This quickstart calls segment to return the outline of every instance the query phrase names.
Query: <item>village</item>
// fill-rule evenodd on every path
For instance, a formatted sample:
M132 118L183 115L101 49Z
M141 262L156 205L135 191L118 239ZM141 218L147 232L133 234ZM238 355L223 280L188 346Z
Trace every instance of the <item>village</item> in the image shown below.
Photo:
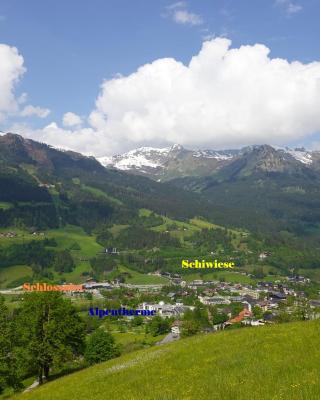
M86 292L94 299L112 298L120 301L122 306L127 306L126 301L145 299L137 305L139 309L155 311L157 315L165 319L170 318L172 336L177 338L181 335L183 328L183 322L186 312L192 312L199 307L207 312L210 324L200 331L208 333L235 327L252 327L288 321L295 318L309 320L320 318L320 299L310 299L304 290L310 283L310 279L302 276L295 276L287 277L282 281L269 282L261 281L254 285L199 279L187 282L180 275L163 272L170 282L166 285L136 285L120 282L116 280L109 282L97 282L89 278L83 286L83 293L70 293L69 296L74 297L84 296ZM129 320L134 317L125 317Z
M238 327L253 327L297 320L310 320L320 318L320 292L310 297L307 289L312 283L310 279L304 276L292 274L270 281L256 279L251 273L242 269L233 272L233 276L240 276L230 283L227 279L212 280L207 278L205 274L199 279L188 280L186 274L175 273L158 270L147 273L151 276L161 277L167 283L149 284L137 284L129 283L124 279L116 278L100 280L89 276L85 277L81 290L70 290L64 291L64 296L69 297L75 304L79 301L87 300L88 309L95 302L100 302L99 305L111 300L118 303L122 308L134 304L139 309L152 311L161 318L170 320L171 334L173 338L178 338L184 334L184 321L200 310L205 314L205 321L201 322L198 332L208 333ZM115 246L105 248L103 252L107 257L117 257L120 253ZM1 294L23 294L22 286L14 289L0 290ZM265 251L258 254L258 262L263 261L271 255ZM2 233L3 237L13 238L18 234L13 231ZM44 236L43 232L30 230L32 236ZM254 283L243 283L242 277L249 279ZM124 318L129 324L133 317L128 316ZM70 282L61 282L60 284L70 285ZM145 323L153 317L145 317Z

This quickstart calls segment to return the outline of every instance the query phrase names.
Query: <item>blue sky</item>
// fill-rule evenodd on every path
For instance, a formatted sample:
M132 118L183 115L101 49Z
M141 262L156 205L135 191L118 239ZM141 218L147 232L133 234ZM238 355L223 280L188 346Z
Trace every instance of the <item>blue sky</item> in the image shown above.
M94 134L90 131L93 125L87 124L87 119L96 108L95 101L100 98L115 105L122 93L118 93L115 102L107 87L103 92L100 85L120 75L129 76L136 72L138 68L159 59L172 58L187 65L192 57L198 54L204 41L218 37L230 38L232 42L231 48L260 43L270 49L269 58L280 58L289 62L297 60L304 64L319 60L319 19L320 3L315 0L233 0L228 1L202 0L183 2L174 2L157 0L69 0L64 2L49 0L2 0L0 4L0 43L16 48L22 57L26 71L19 74L19 81L13 84L11 93L17 100L22 93L27 93L27 104L50 110L45 118L40 118L36 115L22 116L15 112L4 112L0 124L0 129L6 130L13 126L24 134L50 142L54 136L71 134L63 132L61 121L65 113L72 112L81 117L83 124L80 135L82 143L80 147L67 139L66 146L82 151L95 153L101 142L91 148L89 141L104 134L104 129L94 124ZM291 136L285 133L278 144L295 143L310 144L318 142L316 130L318 126L318 120L311 127ZM146 135L127 133L135 139L127 146L132 148L139 144L164 144L171 141L169 136L162 136L152 124L147 129L156 131L151 135L145 127ZM232 138L228 141L209 139L207 134L199 143L200 147L248 144L254 137L250 136L238 141ZM104 144L112 151L121 151L122 146L110 144L120 134L109 126L105 135L109 138ZM197 145L196 141L184 140L184 136L175 132L182 128L170 126L175 140L181 138L185 145ZM39 131L50 123L56 124L58 130L47 135ZM69 124L73 137L77 137L76 124ZM107 118L109 109L103 107L98 110ZM122 114L131 112L130 104L126 110L121 109ZM84 131L87 127L88 142L84 138ZM63 146L63 139L57 143L52 143ZM124 133L121 140L127 139ZM281 132L285 128L278 126Z

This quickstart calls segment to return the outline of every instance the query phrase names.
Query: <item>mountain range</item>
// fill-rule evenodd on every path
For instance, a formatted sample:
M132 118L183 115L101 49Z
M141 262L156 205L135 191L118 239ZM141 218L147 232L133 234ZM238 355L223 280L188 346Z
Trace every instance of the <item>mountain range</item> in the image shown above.
M9 133L0 137L0 202L8 202L0 208L0 226L8 226L18 220L29 226L55 227L67 223L79 225L89 230L102 223L126 223L137 215L140 208L147 208L159 214L183 220L195 216L202 216L219 225L243 228L253 231L274 233L284 231L297 235L318 235L320 225L320 153L297 149L293 150L276 148L269 145L250 146L237 150L187 150L178 144L166 149L142 148L131 151L121 156L97 160L93 157L87 157L75 152L58 150L50 146Z
M161 181L165 181L180 177L193 176L207 176L215 174L220 170L228 166L241 163L241 160L252 158L257 154L260 158L257 162L256 168L266 171L273 172L286 170L290 164L291 169L299 169L302 165L311 169L319 170L320 166L320 151L308 151L303 148L298 148L292 149L275 147L267 145L258 145L248 146L240 149L222 150L189 150L178 144L174 144L173 146L164 148L143 147L135 149L123 154L110 157L101 157L97 159L100 163L108 168L112 168L140 175L147 176L155 180Z
M238 226L254 231L278 232L283 230L302 235L318 232L320 224L320 151L308 151L303 148L290 149L277 147L265 144L248 146L240 149L226 150L188 150L179 145L160 149L145 147L134 150L127 153L109 158L99 159L108 169L122 170L131 174L147 176L159 182L168 182L182 190L193 192L209 201L212 206L211 213L216 224Z

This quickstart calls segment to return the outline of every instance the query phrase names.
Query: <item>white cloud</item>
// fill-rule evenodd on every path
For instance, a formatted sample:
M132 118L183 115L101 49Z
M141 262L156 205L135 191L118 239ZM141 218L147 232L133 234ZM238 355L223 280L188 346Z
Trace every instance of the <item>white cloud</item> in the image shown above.
M7 114L13 113L17 111L18 107L17 101L15 97L14 92L15 86L25 72L25 69L23 65L24 61L22 56L19 54L17 49L4 44L0 44L0 114L3 120Z
M24 123L16 123L11 126L9 131L20 134L25 137L52 145L58 148L76 151L88 155L96 155L115 154L120 150L119 143L111 137L109 137L101 132L96 130L91 127L83 128L66 129L58 126L57 122L52 122L41 129L31 129L30 126Z
M190 26L202 25L204 21L200 15L191 12L187 10L187 6L186 2L182 1L181 1L174 3L166 7L167 12L165 16L169 17L175 22L179 24L192 25Z
M48 109L30 105L26 105L22 111L20 108L27 100L27 94L23 93L17 97L15 91L18 82L19 82L26 70L24 66L24 60L15 47L11 47L5 44L0 44L0 121L2 122L11 116L21 116L25 117L33 115L44 119L50 112Z
M190 12L186 10L177 10L173 13L173 17L174 21L180 24L199 25L201 25L203 23L203 19L198 15Z
M303 8L301 5L294 3L290 0L276 0L276 4L284 7L285 11L289 16L297 13L301 11Z
M256 143L285 143L290 140L303 137L320 130L320 62L305 64L298 62L289 63L286 59L273 59L269 57L269 49L263 45L245 46L235 49L230 48L231 43L229 39L217 38L203 44L201 51L186 65L171 58L160 59L145 65L129 76L104 82L99 96L96 102L96 109L91 115L90 121L92 126L120 143L140 143L146 141L150 142L161 139L168 142L176 142L187 145L220 147Z
M38 106L27 105L21 112L20 115L24 117L35 116L39 117L40 118L45 118L50 114L50 110L46 108L42 108ZM19 102L20 104L21 102L21 97L20 95ZM23 101L25 100L23 99L22 99Z
M81 117L76 114L71 112L68 112L63 115L63 124L65 127L69 127L78 126L82 124L82 120Z
M223 148L251 144L269 143L282 145L297 140L301 140L320 131L320 62L305 63L270 57L268 48L261 44L231 48L231 41L225 38L217 38L204 43L199 53L186 65L172 58L163 58L142 66L135 72L125 77L121 76L103 82L95 107L90 114L87 128L75 127L67 129L60 128L55 122L34 132L17 126L15 132L24 132L35 139L55 145L98 156L113 154L146 144L151 145L177 143L191 147Z

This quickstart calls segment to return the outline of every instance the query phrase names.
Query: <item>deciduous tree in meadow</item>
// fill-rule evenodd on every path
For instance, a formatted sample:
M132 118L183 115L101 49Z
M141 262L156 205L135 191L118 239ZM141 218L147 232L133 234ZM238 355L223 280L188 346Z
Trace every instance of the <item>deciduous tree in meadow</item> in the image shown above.
M76 312L70 301L63 298L61 294L56 292L46 292L44 293L31 293L26 295L18 315L18 328L20 332L20 340L27 350L33 367L37 372L39 383L43 383L43 377L48 378L50 370L53 366L59 366L64 362L72 359L82 353L84 349L84 341L85 329L84 324Z

